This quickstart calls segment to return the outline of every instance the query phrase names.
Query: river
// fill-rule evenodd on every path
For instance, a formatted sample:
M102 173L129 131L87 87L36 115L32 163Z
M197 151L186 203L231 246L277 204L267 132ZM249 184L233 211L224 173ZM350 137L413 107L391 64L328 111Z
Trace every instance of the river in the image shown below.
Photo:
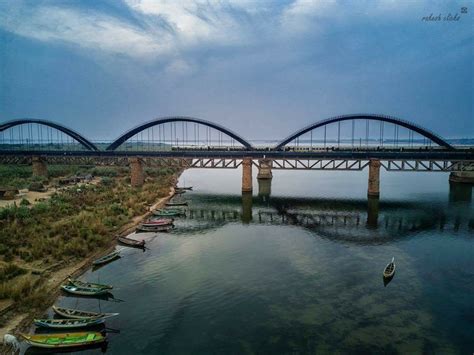
M275 171L271 185L258 185L255 178L253 196L241 195L241 174L240 170L188 170L181 176L180 184L193 185L195 190L184 195L189 204L188 216L176 220L176 227L169 233L154 234L140 233L137 238L146 240L148 250L125 248L122 258L94 271L87 271L80 279L112 284L114 299L102 300L61 296L55 304L73 308L120 313L118 317L107 319L108 344L106 349L87 350L81 353L142 354L288 354L326 353L355 354L385 353L470 354L474 351L474 212L471 186L450 186L445 173L419 173L381 172L381 200L367 200L367 172L313 172ZM397 266L396 275L387 285L383 282L382 271L393 256Z

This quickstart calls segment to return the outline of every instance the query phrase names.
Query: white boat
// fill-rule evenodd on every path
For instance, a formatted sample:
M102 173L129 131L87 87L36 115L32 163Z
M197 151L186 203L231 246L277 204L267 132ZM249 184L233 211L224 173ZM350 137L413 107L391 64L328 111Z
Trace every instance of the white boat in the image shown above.
M383 272L383 277L386 278L390 278L394 276L396 266L394 262L394 257L393 257L391 262L386 266Z

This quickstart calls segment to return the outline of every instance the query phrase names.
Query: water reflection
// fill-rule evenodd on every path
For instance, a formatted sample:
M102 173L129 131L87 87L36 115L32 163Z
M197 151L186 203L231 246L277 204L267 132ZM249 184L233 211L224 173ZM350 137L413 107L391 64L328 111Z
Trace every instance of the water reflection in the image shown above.
M272 179L257 179L258 185L258 196L261 198L262 202L266 202L269 200L271 193L271 189Z
M364 244L377 244L390 243L405 238L418 235L423 231L438 229L446 231L472 230L474 223L474 217L471 209L466 209L464 204L451 206L447 203L399 202L381 201L377 198L371 198L367 200L321 199L297 199L277 197L265 201L254 199L251 193L242 194L240 199L236 196L190 195L191 201L188 213L187 219L213 222L207 227L211 228L214 222L222 226L226 223L235 222L239 216L242 223L247 224L278 225L289 225L298 226L315 232L318 236L337 241ZM199 204L192 203L192 198L200 200ZM468 190L463 189L463 194Z

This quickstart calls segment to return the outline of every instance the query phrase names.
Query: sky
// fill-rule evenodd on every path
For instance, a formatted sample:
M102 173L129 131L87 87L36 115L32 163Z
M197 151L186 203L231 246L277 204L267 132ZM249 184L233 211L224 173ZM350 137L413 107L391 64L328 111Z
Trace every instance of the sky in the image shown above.
M192 116L218 123L249 139L280 139L308 124L337 115L357 113L377 113L395 116L419 124L446 138L474 137L474 91L473 25L474 1L340 0L315 1L187 0L178 1L124 0L42 1L0 0L0 122L23 117L46 119L60 123L94 140L111 140L132 127L155 118L167 116ZM444 20L450 13L458 21ZM462 13L461 7L467 7L467 13Z

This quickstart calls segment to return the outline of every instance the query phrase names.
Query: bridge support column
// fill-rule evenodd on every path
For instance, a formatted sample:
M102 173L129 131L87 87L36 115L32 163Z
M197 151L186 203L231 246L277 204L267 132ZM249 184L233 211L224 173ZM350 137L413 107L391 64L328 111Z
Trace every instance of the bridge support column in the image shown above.
M130 166L131 170L131 186L134 187L139 187L143 185L144 183L144 174L143 163L141 159L137 157L134 157L129 159Z
M42 157L38 156L33 156L32 159L32 170L33 176L37 176L48 177L48 172L47 165L45 161Z
M242 192L252 192L253 188L252 183L252 159L250 158L244 158L242 162Z
M377 159L371 159L369 163L369 167L368 188L368 196L371 197L379 197L380 193L379 193L380 171L380 161Z
M470 184L474 184L474 171L463 171L461 172L454 172L450 173L449 180L450 184L455 183Z
M265 180L272 179L272 160L270 159L260 159L259 161L259 165L257 179L261 180Z

